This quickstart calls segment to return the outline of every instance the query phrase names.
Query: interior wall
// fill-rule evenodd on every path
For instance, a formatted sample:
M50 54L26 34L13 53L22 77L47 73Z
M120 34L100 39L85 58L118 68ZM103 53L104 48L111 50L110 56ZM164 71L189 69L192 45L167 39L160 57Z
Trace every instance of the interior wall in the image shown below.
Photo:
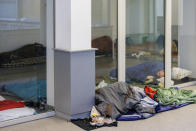
M116 40L117 36L117 23L118 25L117 18L118 14L117 9L117 0L92 0L92 29L93 33L92 39L96 38L97 37L101 37L99 36L106 35L111 36L114 41ZM100 32L99 33L99 34L96 33Z
M40 20L40 0L18 0L18 5L19 3L18 8L18 14L19 18L25 18L29 19Z
M112 28L112 38L114 42L117 38L118 32L118 1L116 0L110 0L109 7L110 7L109 14L109 19L110 17L109 21L110 25Z
M17 16L17 0L0 0L0 18L16 18Z
M127 14L126 15L126 22L127 24L126 29L126 33L129 34L133 34L148 33L150 32L149 23L149 2L151 1L147 0L127 0L126 6L126 10Z
M109 9L110 8L108 8L110 0L92 0L92 8L91 6L92 10L92 25L95 26L107 26L109 23L108 18L109 20L108 16L109 12L108 13Z

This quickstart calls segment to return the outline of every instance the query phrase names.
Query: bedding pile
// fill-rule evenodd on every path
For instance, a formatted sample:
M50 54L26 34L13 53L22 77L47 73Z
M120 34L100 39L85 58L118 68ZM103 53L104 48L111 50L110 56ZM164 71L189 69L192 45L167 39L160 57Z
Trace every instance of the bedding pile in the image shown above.
M104 119L110 119L112 123L113 122L117 120L118 121L131 121L145 119L153 116L157 114L158 113L162 112L179 108L194 103L196 103L196 91L190 90L181 90L177 88L168 88L170 89L162 88L152 88L148 86L145 86L145 88L134 87L127 84L123 82L119 82L100 88L99 87L96 91L96 105L93 110L94 114L91 117L94 123L92 124L96 125L96 119L97 121L97 125L99 125L101 120L103 124Z
M1 53L0 54L0 68L16 67L21 66L36 64L44 63L46 60L46 46L45 48L42 44L36 43L32 44L28 44L22 47L12 51Z
M96 108L103 116L108 117L112 117L110 118L114 119L118 118L120 115L124 114L126 114L131 110L133 110L139 114L140 114L145 117L148 117L148 114L154 114L155 112L155 108L158 103L149 99L148 98L142 90L141 88L135 87L129 88L131 87L127 84L123 82L119 82L100 89L96 90Z
M17 118L28 116L36 114L36 113L35 109L31 109L33 108L26 107L25 102L21 101L7 100L5 100L1 95L2 100L0 100L0 122L8 120L16 119Z
M25 81L17 81L5 83L0 85L1 95L3 96L0 96L0 122L4 121L18 118L22 117L29 116L36 114L36 111L41 111L45 110L46 106L46 80L29 80Z
M23 82L16 82L3 85L3 90L8 93L10 93L17 96L18 97L25 101L30 101L37 102L41 99L46 99L46 80L29 80L31 81Z

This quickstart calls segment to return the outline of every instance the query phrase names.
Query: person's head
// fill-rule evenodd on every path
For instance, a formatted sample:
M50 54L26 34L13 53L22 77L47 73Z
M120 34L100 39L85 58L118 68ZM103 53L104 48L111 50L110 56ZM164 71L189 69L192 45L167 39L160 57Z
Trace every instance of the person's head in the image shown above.
M174 40L172 42L172 48L171 46L172 50L172 53L177 53L178 51L178 41Z
M164 70L160 70L162 71L157 72L157 76L160 78L165 76L165 74Z

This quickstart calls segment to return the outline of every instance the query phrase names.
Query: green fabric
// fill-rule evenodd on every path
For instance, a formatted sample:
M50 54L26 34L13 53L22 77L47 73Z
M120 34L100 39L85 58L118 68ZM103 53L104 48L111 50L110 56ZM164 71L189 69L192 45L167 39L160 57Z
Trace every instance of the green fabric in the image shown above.
M196 90L180 90L173 88L165 89L167 88L159 88L157 91L157 98L158 102L162 104L163 105L181 104L187 103L188 102L192 103L196 103Z

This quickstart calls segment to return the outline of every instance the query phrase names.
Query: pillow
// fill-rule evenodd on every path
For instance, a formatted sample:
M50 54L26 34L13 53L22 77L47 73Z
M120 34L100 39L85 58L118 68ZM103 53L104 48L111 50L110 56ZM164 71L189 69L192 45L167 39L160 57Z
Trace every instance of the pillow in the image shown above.
M172 79L176 80L180 80L191 75L193 73L191 71L177 67L173 67L172 70Z

